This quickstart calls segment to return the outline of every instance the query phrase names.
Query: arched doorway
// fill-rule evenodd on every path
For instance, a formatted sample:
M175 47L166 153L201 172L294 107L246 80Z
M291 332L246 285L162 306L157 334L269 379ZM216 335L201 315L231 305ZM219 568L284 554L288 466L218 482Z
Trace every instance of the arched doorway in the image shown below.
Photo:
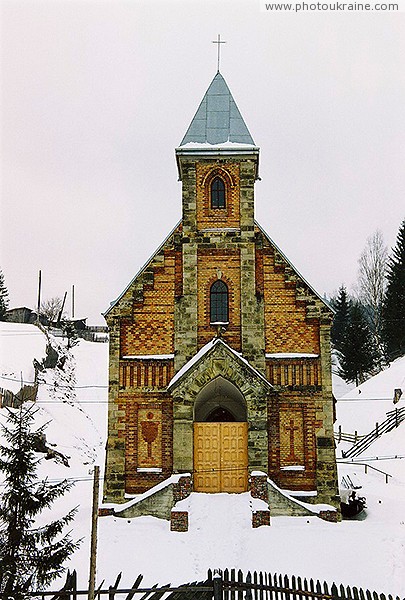
M228 492L237 493L246 491L247 487L248 463L247 440L247 413L245 399L237 387L228 380L220 376L207 384L196 397L194 408L194 491L215 493L220 492Z

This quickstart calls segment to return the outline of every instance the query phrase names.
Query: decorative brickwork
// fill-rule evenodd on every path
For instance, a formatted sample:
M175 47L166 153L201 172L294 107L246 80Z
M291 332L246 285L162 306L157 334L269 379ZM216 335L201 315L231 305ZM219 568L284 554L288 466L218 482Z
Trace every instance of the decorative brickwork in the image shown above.
M287 266L281 262L276 263L275 251L270 247L265 247L263 251L264 291L265 311L265 324L266 352L271 353L281 352L286 353L293 352L314 353L318 354L320 350L319 343L319 322L315 319L308 320L305 303L297 302L296 283L293 279L289 278Z
M198 150L192 147L176 149L177 162L182 183L182 221L106 313L110 334L110 372L105 500L123 502L125 493L141 493L174 473L194 472L194 423L211 418L217 408L245 429L241 452L249 464L237 465L237 469L264 471L283 489L317 491L317 501L339 506L333 436L333 403L331 379L330 339L331 309L300 276L293 266L254 220L254 185L258 175L258 149L252 145L239 148L225 146L218 152L204 146ZM228 295L228 323L211 323L210 292L212 285L219 280L226 284ZM225 203L214 209L211 196L213 182L217 177L225 189ZM187 530L187 513L173 512L172 529ZM174 486L175 497L190 493L191 482L187 480ZM264 499L264 482L252 481L252 494ZM199 359L200 353L218 335L222 341ZM270 517L257 511L254 523L262 524ZM219 457L219 465L226 463L225 454Z
M239 181L239 163L222 160L221 163L217 162L200 162L196 164L197 190L197 230L217 228L240 228L240 204ZM225 183L225 208L221 209L216 209L211 207L211 183L215 177L219 177Z
M171 510L170 529L171 531L180 532L188 532L188 511L183 511Z
M282 394L273 395L270 400L268 409L269 445L269 477L273 480L282 488L293 490L316 490L316 473L317 453L314 432L321 424L315 422L316 402L321 400L322 396L318 393L286 391Z
M130 493L141 493L165 479L172 473L172 463L173 459L172 446L172 404L168 397L165 401L162 395L153 394L143 395L139 393L135 393L128 396L120 396L126 410L119 436L125 439L125 477L126 481L125 492Z
M120 361L119 383L121 389L145 389L143 388L165 390L174 374L173 359L143 359L141 360L124 360Z
M266 374L267 378L271 384L278 388L282 387L301 388L306 386L311 387L320 388L321 384L321 362L319 358L286 358L280 359L275 357L266 359Z
M227 285L229 293L229 324L224 326L222 335L223 339L237 351L241 351L241 317L240 310L241 304L240 275L240 253L238 249L205 248L203 243L199 248L197 260L198 278L197 282L198 288L198 344L200 348L213 338L218 328L210 323L210 289L213 283L220 279Z

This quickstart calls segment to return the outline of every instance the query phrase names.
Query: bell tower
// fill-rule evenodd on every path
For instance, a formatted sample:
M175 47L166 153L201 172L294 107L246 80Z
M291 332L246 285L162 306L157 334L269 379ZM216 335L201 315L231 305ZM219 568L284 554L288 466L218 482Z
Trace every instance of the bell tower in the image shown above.
M258 176L259 151L245 123L222 74L218 71L207 90L176 153L179 177L182 182L182 235L183 293L177 304L175 319L175 371L181 368L218 330L215 324L220 324L224 340L246 357L254 367L264 373L264 337L263 312L260 300L255 293L255 235L254 212L254 184ZM220 280L227 299L226 318L220 318L225 312L219 311L217 320L213 315L214 289L215 280Z

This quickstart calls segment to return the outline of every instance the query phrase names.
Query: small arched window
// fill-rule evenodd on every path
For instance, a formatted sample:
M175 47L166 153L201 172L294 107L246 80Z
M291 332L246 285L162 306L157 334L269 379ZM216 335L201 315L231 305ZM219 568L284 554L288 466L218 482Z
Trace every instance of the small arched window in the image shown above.
M210 323L216 323L220 322L227 323L228 321L228 287L223 281L219 280L214 282L210 290Z
M217 177L211 182L211 208L218 209L225 208L225 186L224 182L221 178Z

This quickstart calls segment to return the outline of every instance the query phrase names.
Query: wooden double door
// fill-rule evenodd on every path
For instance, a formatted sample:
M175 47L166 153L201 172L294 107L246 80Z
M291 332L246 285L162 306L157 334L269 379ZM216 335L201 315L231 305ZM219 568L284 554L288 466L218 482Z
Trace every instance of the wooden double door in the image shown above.
M247 422L195 422L194 427L194 491L215 493L222 492L239 493L247 490L248 477Z

